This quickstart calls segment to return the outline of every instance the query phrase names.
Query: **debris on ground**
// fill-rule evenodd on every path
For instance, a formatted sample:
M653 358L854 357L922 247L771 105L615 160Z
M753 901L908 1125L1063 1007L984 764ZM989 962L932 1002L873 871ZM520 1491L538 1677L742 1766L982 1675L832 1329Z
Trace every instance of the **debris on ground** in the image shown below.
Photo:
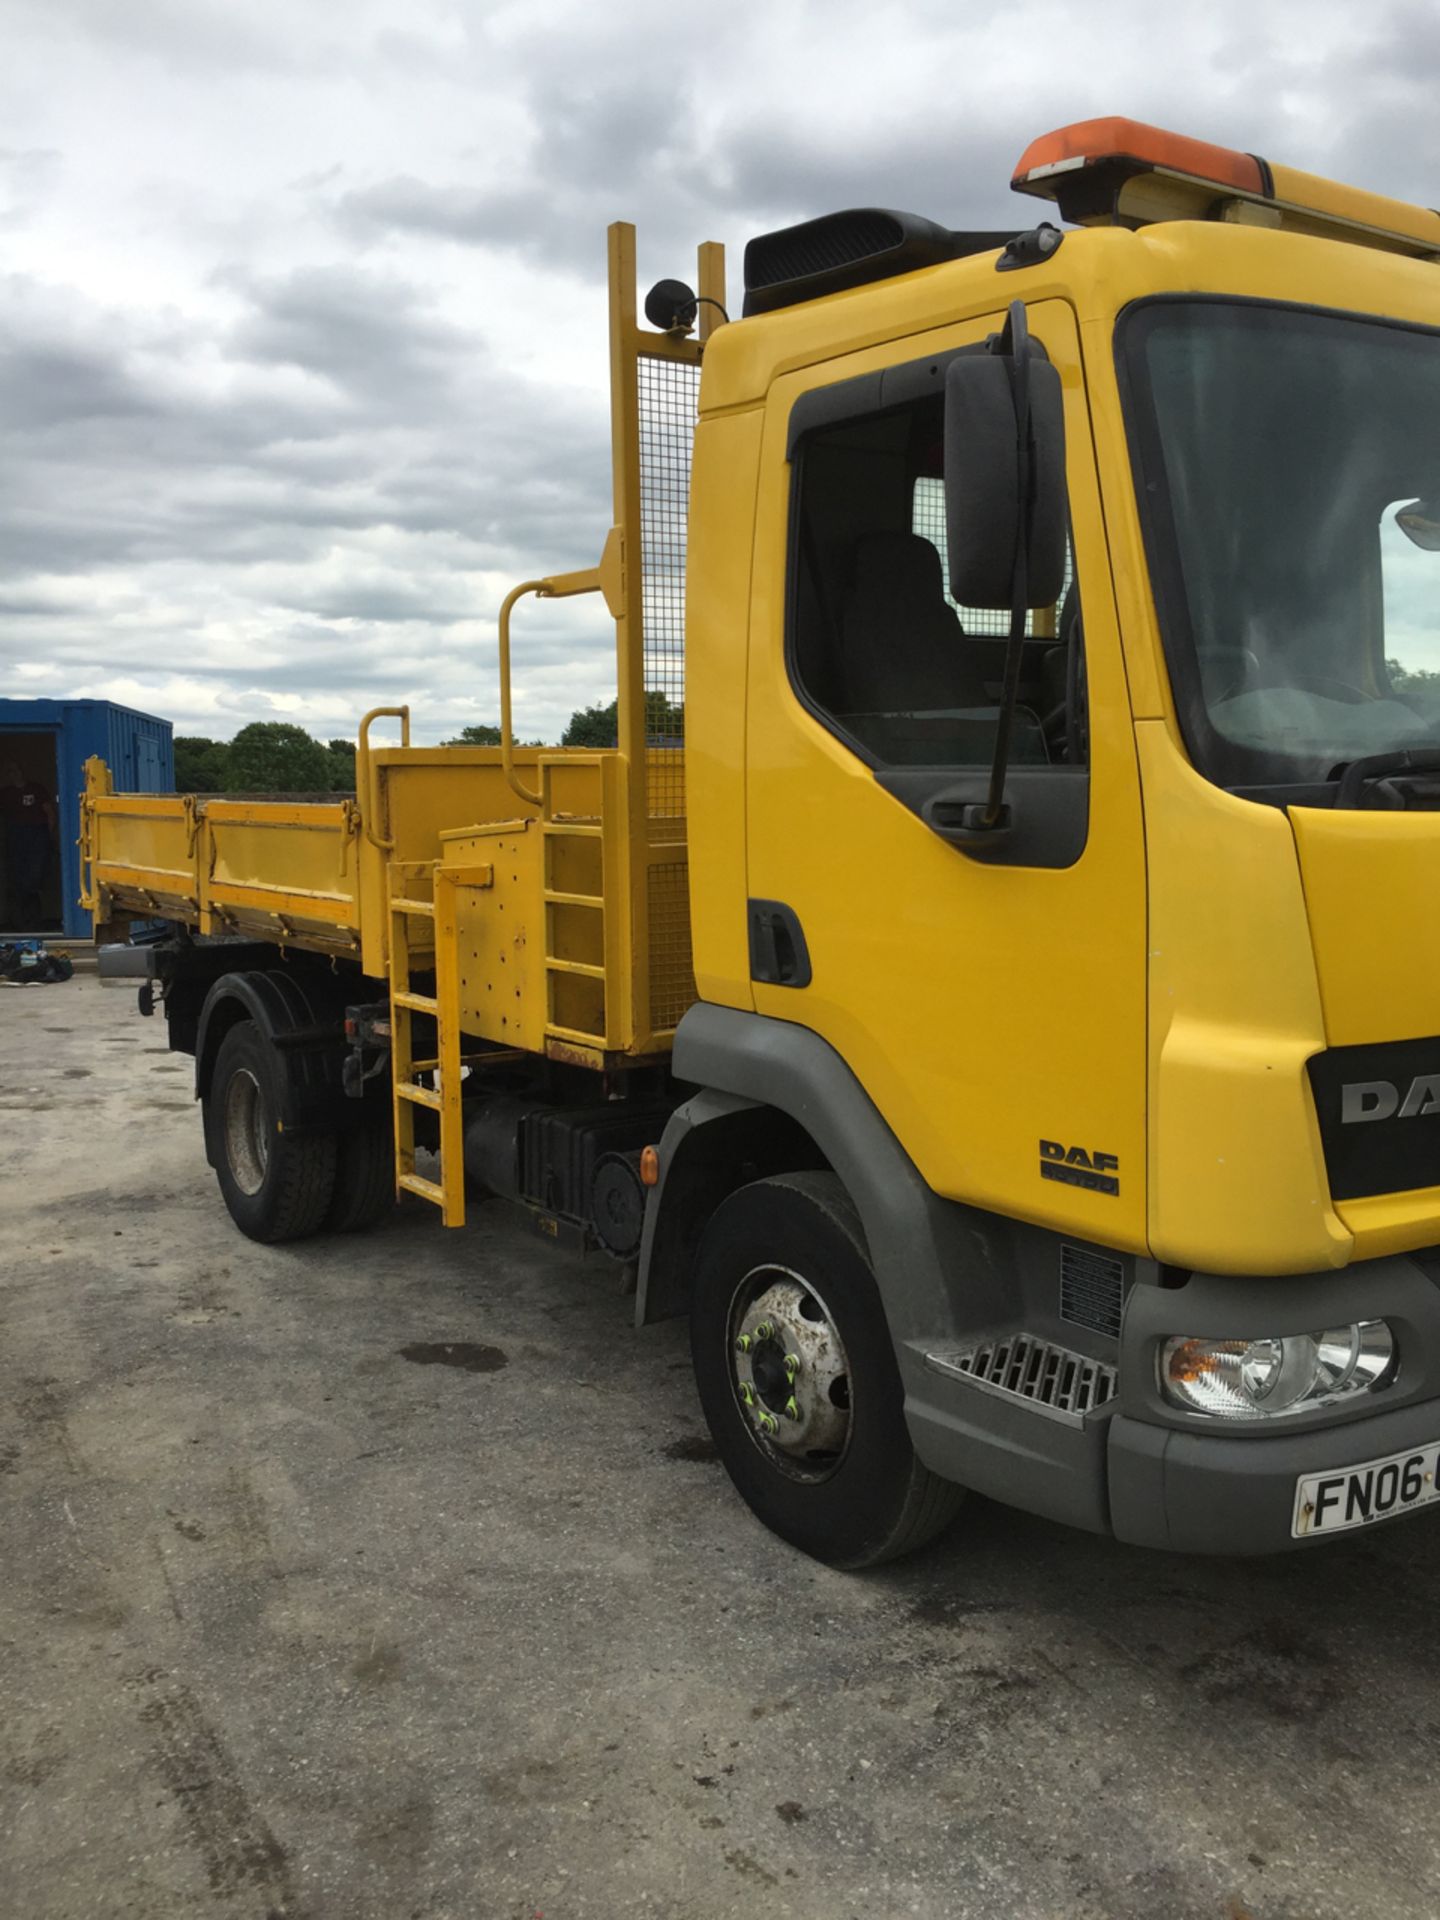
M71 979L74 971L73 963L66 954L50 952L40 938L0 942L0 986L15 986L62 983Z

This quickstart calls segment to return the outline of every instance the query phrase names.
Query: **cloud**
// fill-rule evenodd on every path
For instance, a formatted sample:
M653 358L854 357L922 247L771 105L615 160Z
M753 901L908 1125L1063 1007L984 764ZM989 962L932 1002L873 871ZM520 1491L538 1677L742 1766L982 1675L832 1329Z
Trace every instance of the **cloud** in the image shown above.
M0 147L0 231L19 228L40 208L58 184L62 163L61 154L54 148L15 149Z
M610 517L604 342L603 228L618 216L639 222L642 280L689 272L697 240L728 242L732 310L738 309L740 249L751 234L843 205L896 205L960 226L1028 225L1038 210L1008 196L1009 170L1028 139L1052 125L1117 109L1382 190L1434 199L1440 132L1431 108L1440 26L1415 0L1358 11L1335 0L1230 0L1157 18L1140 0L1095 0L1081 32L1060 0L1018 0L1004 16L927 0L753 0L682 14L651 0L600 10L569 0L352 0L341 14L328 0L9 0L0 164L0 680L16 688L103 692L172 715L184 730L225 732L274 711L337 734L378 699L412 701L421 738L494 716L494 617L510 582L594 561ZM594 602L525 606L515 621L519 726L555 736L573 708L611 693L609 626Z
M48 0L7 0L13 38L39 49L95 43L125 61L150 60L183 73L232 74L238 69L284 70L312 68L323 61L346 63L353 39L335 30L333 20L316 32L327 9L305 0L283 10L265 3L238 8L229 0L125 0L121 7L108 0L67 0L63 8ZM356 4L357 24L366 17L364 4Z
M567 398L498 364L481 337L439 315L426 291L395 272L341 264L265 276L231 270L222 279L231 311L177 336L172 321L81 309L33 282L12 282L0 321L0 408L7 419L9 452L0 491L1 636L14 673L134 702L140 693L191 728L236 726L274 705L337 728L382 697L453 685L462 646L472 678L493 676L493 615L509 580L527 571L587 563L609 520L603 410L590 403L593 451L536 465L537 446L565 447L576 413ZM115 670L114 658L144 649L162 663L183 658L186 672ZM567 642L564 677L592 686L604 655L577 663ZM542 640L530 656L541 673L550 657ZM570 708L539 723L557 735ZM581 653L602 637L592 621ZM450 730L443 711L431 731Z
M694 221L712 208L713 196L695 170L693 131L686 98L655 81L637 80L597 88L592 80L588 86L549 84L526 95L532 130L522 161L500 170L497 178L482 183L434 182L403 173L339 195L333 208L338 225L361 243L396 232L473 246L506 248L572 270L589 266L596 257L597 239L619 208L645 206L647 232L662 245L695 245Z

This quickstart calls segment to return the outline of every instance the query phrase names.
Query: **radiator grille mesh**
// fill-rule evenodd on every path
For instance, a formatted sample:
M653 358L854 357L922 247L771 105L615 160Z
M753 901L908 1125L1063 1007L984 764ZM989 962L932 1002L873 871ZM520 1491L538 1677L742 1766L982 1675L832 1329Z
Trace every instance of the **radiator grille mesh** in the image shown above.
M1124 1295L1123 1283L1124 1271L1121 1262L1108 1256L1067 1243L1062 1245L1060 1256L1060 1315L1066 1321L1118 1339L1121 1329Z

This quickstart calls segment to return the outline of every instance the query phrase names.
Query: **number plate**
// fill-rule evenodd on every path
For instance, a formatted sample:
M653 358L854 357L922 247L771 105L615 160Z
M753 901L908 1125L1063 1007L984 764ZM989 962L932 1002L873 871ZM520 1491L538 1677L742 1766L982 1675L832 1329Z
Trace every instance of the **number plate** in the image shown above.
M1291 1537L1302 1538L1350 1529L1423 1507L1437 1499L1437 1475L1440 1471L1440 1444L1433 1444L1350 1467L1298 1478Z

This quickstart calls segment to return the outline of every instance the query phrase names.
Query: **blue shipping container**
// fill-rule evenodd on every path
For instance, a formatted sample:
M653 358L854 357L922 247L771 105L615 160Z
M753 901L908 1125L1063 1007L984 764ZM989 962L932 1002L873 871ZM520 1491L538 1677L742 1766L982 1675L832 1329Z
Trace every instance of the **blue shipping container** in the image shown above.
M0 699L0 786L11 782L10 767L18 767L24 782L41 787L54 800L58 818L58 861L53 857L40 897L40 927L20 926L18 916L34 917L33 895L21 901L11 873L0 873L0 936L7 932L57 931L73 939L90 935L90 917L79 904L79 804L86 758L99 754L110 768L116 792L172 792L174 788L173 723L103 700Z

